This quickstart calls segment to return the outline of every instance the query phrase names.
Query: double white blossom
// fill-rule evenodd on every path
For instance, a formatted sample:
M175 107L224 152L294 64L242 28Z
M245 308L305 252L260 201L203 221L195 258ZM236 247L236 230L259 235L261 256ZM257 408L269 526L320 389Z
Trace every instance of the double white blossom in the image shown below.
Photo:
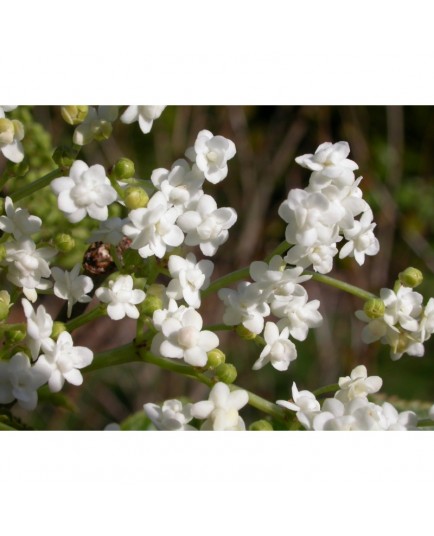
M184 235L179 226L175 224L179 212L172 206L168 205L167 201L162 192L156 192L150 199L146 208L139 208L131 211L128 216L129 221L123 226L123 233L132 240L130 248L138 250L140 256L144 258L154 255L160 258L164 256L168 247L171 248L179 246L184 241Z
M207 352L216 348L219 344L218 336L213 332L206 330L202 331L203 323L202 317L195 309L183 307L177 308L173 300L170 300L170 310L165 311L161 310L155 312L153 317L154 325L160 332L155 335L152 342L151 351L159 355L170 358L183 359L187 363L193 366L204 367L207 362Z
M368 377L366 367L363 365L359 365L353 369L350 376L339 378L339 390L334 397L343 402L348 402L356 398L363 397L378 392L381 388L383 382L379 376L374 376Z
M22 304L27 323L26 337L25 342L31 353L33 360L37 358L41 349L43 351L51 351L54 347L54 342L51 337L53 326L53 319L46 311L44 305L39 305L35 312L30 302L26 299L22 299Z
M76 264L71 271L63 270L57 267L52 267L52 274L54 281L53 291L56 296L68 302L67 309L67 316L70 317L72 312L72 308L75 303L88 303L91 301L91 297L87 295L93 288L93 283L91 278L85 275L80 275L81 264Z
M19 406L26 410L34 410L38 401L37 389L47 382L49 375L46 370L41 370L36 364L32 365L27 355L20 352L14 355L9 361L0 361L0 404L9 404L16 400Z
M192 208L179 216L177 223L184 233L186 233L185 244L189 246L199 246L203 254L207 256L213 256L217 251L219 246L226 242L229 236L228 229L234 225L237 219L237 215L234 209L229 207L217 208L217 204L213 197L205 194L199 198L195 207Z
M228 431L240 431L245 430L245 424L238 412L242 408L248 403L248 393L244 390L239 389L231 391L227 385L221 382L217 382L210 392L208 400L192 404L191 413L195 418L202 419L206 419L201 428L203 430Z
M144 404L144 410L149 419L153 422L154 426L159 430L166 431L191 431L196 430L194 427L188 424L193 418L191 411L192 405L190 403L183 405L182 402L176 399L172 399L170 400L166 400L161 406L153 403L148 403Z
M176 300L184 298L187 304L197 309L201 306L200 294L200 290L209 287L210 277L214 269L214 265L211 261L204 259L197 262L194 253L189 253L185 258L175 255L170 255L168 263L169 272L172 278L167 288L167 296Z
M0 216L0 229L7 233L12 234L16 240L29 238L33 234L38 232L41 226L42 220L38 217L30 214L26 209L20 208L15 208L10 197L6 196L4 204L6 215Z
M107 308L107 312L112 320L120 320L126 316L136 320L139 316L139 311L136 306L144 300L146 296L145 292L139 289L133 289L134 283L133 278L129 275L121 275L114 281L109 281L109 288L101 287L96 290L95 294L100 301L108 304Z
M196 163L197 167L204 173L206 179L215 185L225 179L228 173L227 161L234 157L236 153L235 144L230 140L219 135L215 137L209 130L203 130L199 132L193 147L188 148L185 155Z
M87 215L96 220L103 221L107 219L108 215L108 206L117 199L117 194L106 175L104 167L98 164L89 167L84 161L76 160L71 167L69 176L55 179L51 182L51 188L58 197L58 206L61 211L65 213L67 218L72 224L80 221Z
M284 371L288 369L290 362L297 358L297 353L295 345L288 339L289 333L289 328L285 327L280 333L276 324L272 322L267 322L264 331L264 337L266 344L260 355L258 360L253 364L253 370L258 370L264 367L269 361L274 368L280 371Z
M130 124L138 120L140 128L144 134L149 133L152 127L153 123L155 119L159 118L166 106L158 105L131 105L124 111L120 118L123 123Z
M40 355L34 367L43 374L48 376L48 383L49 387L52 392L57 392L61 390L65 381L77 386L82 384L83 378L80 369L90 365L93 359L93 353L88 347L74 346L71 335L66 331L61 333L52 349Z
M8 280L18 287L22 287L24 295L32 302L36 301L37 297L36 289L45 290L51 287L52 283L48 279L51 273L48 261L57 254L53 248L48 247L36 248L36 244L30 239L24 239L17 241L10 241L5 243L6 254L4 262L7 266L7 276Z

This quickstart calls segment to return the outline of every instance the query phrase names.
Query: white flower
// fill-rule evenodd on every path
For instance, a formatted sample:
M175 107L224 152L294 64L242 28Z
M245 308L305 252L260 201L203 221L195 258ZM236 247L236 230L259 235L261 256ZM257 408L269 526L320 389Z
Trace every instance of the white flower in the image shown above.
M206 330L202 331L203 323L202 317L197 311L192 308L180 308L172 314L167 314L165 319L161 323L161 333L157 333L152 342L151 351L165 357L178 359L183 358L185 362L193 366L202 367L206 365L207 361L207 352L216 348L219 344L219 339L215 333ZM154 314L154 318L158 318L158 311ZM158 322L153 324L158 326Z
M27 321L27 329L25 342L30 350L33 361L38 357L41 347L43 351L48 351L52 350L54 346L54 342L51 338L51 336L53 325L53 319L46 311L44 306L39 305L37 311L35 312L30 302L26 299L22 299L22 304Z
M4 113L12 110L16 108L16 106L0 106L0 150L7 159L15 163L18 163L22 161L24 157L23 147L21 141L24 137L24 125L18 120L11 120L5 117Z
M288 339L289 333L289 328L287 327L283 329L280 334L278 327L272 322L267 322L264 331L264 337L266 344L260 355L258 360L253 364L253 370L258 370L264 367L269 362L271 362L272 366L279 371L283 371L288 369L290 362L297 358L297 351L295 345Z
M224 180L228 172L227 161L234 157L236 153L235 145L232 141L221 136L214 136L209 130L202 130L199 133L193 147L188 148L185 155L197 164L198 168L204 173L206 179L211 183L216 184Z
M313 393L307 390L299 391L294 381L292 387L292 397L293 403L285 400L277 400L275 403L291 411L296 411L297 418L306 429L312 429L314 417L320 412L320 404Z
M223 316L223 322L229 326L242 324L247 329L256 334L260 334L264 327L264 318L270 314L270 307L261 298L262 292L258 286L254 283L244 282L240 282L236 290L223 288L218 291L218 297L222 300L226 307Z
M202 419L206 419L201 429L206 430L224 431L245 430L245 426L244 422L237 412L248 403L248 394L246 391L239 389L231 391L227 385L221 382L215 384L210 393L208 401L203 401L193 404L191 409L191 413L195 418Z
M129 213L129 217L130 223L126 223L123 227L123 233L132 240L130 248L138 250L140 256L144 258L154 255L161 259L165 254L167 247L177 247L184 241L184 235L180 228L175 224L178 213L174 207L169 207L167 201L161 192L156 192L149 201L146 208L140 208L133 210Z
M339 186L350 185L354 180L354 170L358 169L358 165L354 162L346 158L349 154L350 150L349 143L342 141L334 144L327 142L320 145L315 152L315 154L307 154L297 157L295 160L298 164L313 171L312 175L310 180L311 184L326 186L332 182Z
M299 341L306 340L309 328L315 328L321 325L323 319L321 314L318 310L320 304L319 300L313 300L309 302L307 293L303 287L297 285L292 296L283 297L278 295L271 303L271 309L274 314L282 319L277 323L280 330L288 326L290 335Z
M104 168L98 164L88 167L85 162L78 160L73 163L68 177L62 177L55 179L51 182L51 188L58 197L58 208L65 213L67 218L72 224L81 221L88 214L90 217L100 221L106 220L108 216L108 206L117 199L117 194L106 175Z
M363 365L359 365L352 370L350 376L339 378L339 385L340 389L335 393L335 398L344 403L360 397L365 397L369 394L378 392L381 388L383 382L379 376L367 376L367 368Z
M68 301L67 316L70 317L72 312L72 308L75 303L87 303L91 301L91 297L87 295L93 288L93 282L90 277L83 275L79 275L81 266L80 264L76 264L70 272L62 270L56 267L52 267L52 275L55 282L53 290L55 295L60 298Z
M28 357L23 353L17 353L8 361L0 361L0 404L8 404L16 400L19 406L27 410L31 410L35 409L38 399L37 389L47 382L48 378L46 371L39 370L36 365L32 366Z
M130 275L121 275L114 281L109 281L109 288L101 287L96 290L95 294L100 301L108 304L107 308L107 312L111 319L116 320L120 320L126 316L136 320L139 316L139 312L136 305L142 302L146 296L145 292L139 289L133 289L134 284L133 279Z
M430 298L428 302L423 311L423 314L420 322L419 329L421 341L425 341L429 339L434 331L434 298Z
M159 118L166 106L158 105L132 105L127 107L127 108L121 116L121 120L123 123L130 124L138 120L141 129L144 134L149 133L152 127L153 123L155 119Z
M0 216L0 229L7 233L12 234L16 240L24 239L39 231L42 221L39 217L32 215L25 209L19 208L14 208L13 203L10 197L5 197L5 205L6 216Z
M285 234L287 242L291 244L296 244L308 247L320 244L329 244L337 241L338 235L338 229L337 222L341 219L344 214L344 210L336 203L332 203L320 192L309 192L299 189L294 189L289 192L287 199L280 206L278 211L279 215L284 221L288 223Z
M151 180L155 187L163 193L168 203L172 204L180 209L181 214L194 199L198 199L204 193L201 189L203 183L205 179L204 175L195 164L191 169L187 161L183 159L178 159L172 166L170 171L161 167L152 171Z
M71 335L65 331L60 334L52 350L40 355L38 360L34 367L44 373L48 373L49 377L48 382L49 387L52 392L56 392L60 391L64 384L65 380L71 384L78 386L82 384L83 378L79 370L89 365L93 359L93 353L88 347L74 346Z
M100 241L109 244L117 246L124 236L122 230L123 225L129 220L116 217L110 218L100 223L99 229L93 231L89 239L89 242L98 242Z
M159 405L152 403L148 403L144 404L144 410L149 419L150 419L158 430L169 431L177 431L186 430L191 431L196 429L188 424L192 419L191 410L192 404L189 403L184 406L179 400L175 399L166 400L161 407Z
M423 296L419 293L415 292L409 287L402 286L396 293L389 289L381 289L380 296L385 305L384 320L389 326L394 326L398 323L404 329L412 332L418 330L419 326L418 319L422 312L422 306Z
M234 225L237 219L237 215L234 209L229 207L217 208L216 202L211 196L204 194L199 200L196 207L179 216L177 223L182 230L186 233L185 244L189 246L199 246L203 254L207 256L211 256L215 254L219 246L226 242L229 234L228 229Z
M82 146L88 144L94 139L107 139L111 133L112 129L111 123L117 119L118 113L118 106L98 106L98 111L95 107L89 106L87 115L82 123L76 127L73 137L73 142L78 145Z
M47 261L56 255L56 251L48 247L44 247L37 249L35 244L30 238L25 240L5 242L6 252L5 261L8 267L7 279L15 285L22 288L25 295L30 301L34 302L37 298L36 289L46 290L52 286L52 283L46 278L50 277L51 271Z
M304 269L311 265L316 272L323 274L329 273L333 267L333 258L338 252L335 242L331 244L316 245L308 247L299 245L294 245L287 253L284 259L288 264L299 266Z
M354 221L351 228L344 230L344 238L349 241L342 247L339 254L339 258L344 258L348 256L354 257L356 261L359 265L363 265L365 260L365 255L376 255L380 249L378 240L374 235L373 230L377 224L372 223L373 215L372 211L369 209L363 213L360 221Z
M168 263L169 272L172 278L167 288L167 296L176 300L184 298L187 304L197 309L201 306L200 289L208 288L210 277L214 268L214 264L208 260L202 260L196 263L196 258L193 253L189 253L186 258L175 255L170 255Z

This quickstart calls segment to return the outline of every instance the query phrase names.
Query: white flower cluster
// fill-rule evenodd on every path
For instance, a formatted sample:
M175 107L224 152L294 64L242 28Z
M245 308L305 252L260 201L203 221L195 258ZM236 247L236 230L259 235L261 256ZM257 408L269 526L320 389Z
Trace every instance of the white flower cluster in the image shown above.
M202 186L205 179L215 183L224 179L227 174L227 160L235 155L234 143L221 136L214 136L208 131L200 131L194 147L186 151L193 162L192 166L184 159L175 161L170 171L162 168L154 170L150 179L157 191L153 194L145 208L130 210L127 221L122 228L123 234L132 240L130 248L138 250L141 257L146 258L154 255L160 259L169 251L183 243L188 246L199 246L204 255L213 256L228 237L228 229L233 226L237 218L235 210L228 207L218 208L214 198L203 193Z
M187 424L194 418L204 421L200 430L229 431L245 431L245 424L238 411L248 403L248 393L241 389L232 390L224 383L218 382L211 389L208 400L202 401L192 404L183 405L179 400L166 400L161 407L152 403L144 404L144 410L157 429L169 431L196 430L193 426Z
M279 209L279 215L287 224L285 236L287 242L293 246L288 252L285 259L289 264L306 268L311 265L315 271L325 274L332 270L334 256L338 253L337 243L345 239L346 243L339 252L339 258L354 257L359 266L365 262L365 255L375 255L379 250L379 243L373 233L374 226L372 211L366 201L362 199L362 192L359 187L362 177L356 179L354 172L358 167L356 163L348 159L350 150L348 142L342 141L334 144L327 142L320 145L314 154L307 154L296 158L297 163L312 171L308 187L303 190L299 189L292 189ZM360 220L354 219L360 215Z
M340 430L344 431L363 430L367 431L376 430L414 430L417 426L418 419L415 413L411 411L398 412L392 404L385 402L380 406L368 400L368 395L379 391L382 385L382 379L377 376L368 377L366 367L361 365L352 370L350 377L339 378L339 388L334 397L325 399L321 406L314 394L308 391L298 391L296 384L292 385L292 396L293 402L278 399L277 404L295 412L298 420L305 429L318 431L325 430Z
M396 361L405 353L412 356L420 357L424 355L424 342L428 340L434 332L434 298L430 298L427 304L423 306L423 296L409 287L401 286L395 293L392 289L383 288L380 292L380 297L385 307L383 315L377 318L371 318L362 310L355 312L357 318L367 323L362 332L362 340L367 344L379 340L391 347L391 358Z
M83 381L80 369L89 365L93 359L93 352L86 347L74 346L71 335L65 331L61 333L55 342L51 337L53 326L53 320L41 304L35 312L29 300L23 299L22 304L27 324L25 343L29 349L31 358L22 352L15 353L9 361L0 361L0 404L8 404L16 401L19 406L27 410L34 410L38 400L37 389L47 383L52 392L59 392L64 384L65 380L74 385L81 385Z
M282 371L287 370L291 361L297 358L297 352L294 344L289 339L289 335L300 341L306 340L309 328L318 327L322 321L322 317L318 310L320 304L318 300L308 301L308 294L304 287L300 284L310 279L310 275L302 275L303 267L288 268L281 256L275 255L269 263L254 260L250 267L250 275L254 282L240 282L236 290L223 288L217 293L225 305L223 320L226 325L234 326L240 324L253 333L259 335L263 329L266 345L253 367L256 371L270 362L275 369ZM272 314L278 318L277 326L274 322L267 322L264 329L265 318Z

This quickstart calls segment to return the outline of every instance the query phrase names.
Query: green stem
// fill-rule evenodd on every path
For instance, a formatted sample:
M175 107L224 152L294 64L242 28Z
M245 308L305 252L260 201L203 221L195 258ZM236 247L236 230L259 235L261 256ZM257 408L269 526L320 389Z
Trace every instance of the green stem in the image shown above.
M52 180L61 176L64 170L57 168L46 175L35 181L34 181L13 193L10 196L13 202L15 202L27 196L32 194L42 188L50 184Z
M125 191L123 190L116 179L115 179L111 173L109 173L108 177L112 186L115 190L119 196L121 200L123 200L125 195Z
M201 296L204 297L214 293L220 289L228 286L235 282L245 279L249 276L249 267L246 267L239 270L230 273L220 278L215 281L206 289L202 291Z
M101 304L93 309L80 315L66 323L66 329L70 332L91 321L105 314L105 306Z
M340 389L338 384L331 384L326 386L325 386L314 391L313 393L315 396L319 396L324 394L333 393Z
M147 350L146 347L140 348L136 348L133 341L125 346L96 354L92 364L82 370L88 372L112 366L140 361L155 365L162 369L177 373L198 381L206 385L211 388L216 382L213 378L208 376L191 366L168 359L162 357L156 356ZM251 392L247 391L250 405L286 424L287 420L284 410L275 404ZM228 386L232 390L242 389L241 387L232 384Z
M371 293L353 285L347 283L325 275L319 274L310 270L306 270L304 273L312 276L313 280L323 283L351 294L357 296L363 300L367 300L377 298L376 294Z

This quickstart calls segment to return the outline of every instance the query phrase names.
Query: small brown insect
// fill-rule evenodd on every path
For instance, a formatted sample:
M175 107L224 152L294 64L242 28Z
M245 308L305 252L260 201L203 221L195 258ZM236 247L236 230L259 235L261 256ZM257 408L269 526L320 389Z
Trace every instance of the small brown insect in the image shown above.
M109 274L115 270L116 266L110 251L110 245L101 241L94 242L89 246L84 255L83 262L83 268L88 274L96 275ZM122 239L116 247L116 252L120 260L122 261L123 254L129 247L132 241L127 237L123 237Z

